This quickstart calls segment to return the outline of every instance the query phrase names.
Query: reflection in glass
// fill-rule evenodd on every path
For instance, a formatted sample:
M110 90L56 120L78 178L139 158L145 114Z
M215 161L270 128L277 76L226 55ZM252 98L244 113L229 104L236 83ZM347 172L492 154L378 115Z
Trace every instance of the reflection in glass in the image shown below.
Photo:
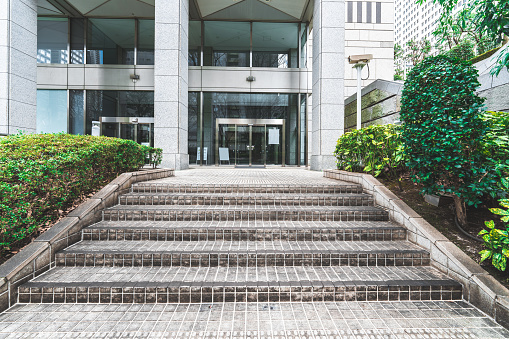
M138 37L137 62L138 65L154 65L154 52L155 30L155 20L139 20L138 29L139 34Z
M189 164L199 163L197 155L197 150L200 145L200 134L198 133L200 124L201 124L200 117L200 92L189 92L188 97L188 144ZM202 162L205 163L205 161Z
M85 124L84 117L84 90L69 90L69 117L70 121L69 126L69 133L74 134L85 135L84 122Z
M68 20L65 18L38 18L37 31L37 63L65 64L68 63L68 51L67 47L68 41Z
M188 66L201 66L200 60L201 44L201 21L189 21L189 47Z
M86 134L91 134L91 127L92 121L99 121L99 117L154 117L154 93L150 91L97 91L87 90L86 115Z
M227 22L215 21L213 22L204 22L205 26L204 30L205 34L204 48L203 52L204 58L204 66L240 67L249 67L250 33L250 23L246 22Z
M134 65L135 22L134 19L89 19L87 38L87 64L121 64Z
M71 18L71 33L70 38L71 62L73 64L83 64L84 62L84 19Z
M264 119L285 119L286 123L286 145L284 145L286 152L285 164L292 165L297 165L298 143L298 119L302 119L302 114L299 114L298 94L235 93L219 93L203 92L203 145L208 148L208 164L215 163L215 152L209 150L215 150L215 142L216 118ZM267 164L281 164L282 150L282 139L279 145L267 146ZM231 136L231 134L220 132L219 141L220 145L224 144L223 137ZM267 126L267 128L281 128L281 126ZM300 124L305 130L305 121ZM246 138L240 134L238 138ZM232 162L234 158L230 154ZM255 136L258 141L262 140ZM239 153L239 157L244 156ZM230 142L228 147L233 144ZM260 153L264 149L260 149Z
M306 117L307 95L302 93L301 97L300 112L301 117L300 118L300 138L301 136L300 143L300 164L305 166L306 162Z
M278 23L256 22L253 25L253 67L291 68L298 68L298 51L299 23Z
M67 90L37 90L37 108L36 129L37 133L58 133L62 132L67 133Z
M301 63L300 67L303 68L307 68L307 25L302 24L301 29Z

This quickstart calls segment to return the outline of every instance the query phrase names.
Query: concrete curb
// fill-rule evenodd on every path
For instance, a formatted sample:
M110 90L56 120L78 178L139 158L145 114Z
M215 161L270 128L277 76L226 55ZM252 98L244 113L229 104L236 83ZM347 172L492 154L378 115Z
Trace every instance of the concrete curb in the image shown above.
M0 266L0 313L16 303L18 286L34 278L55 266L55 253L81 240L82 236L81 230L85 227L102 220L102 210L117 204L119 195L126 193L134 183L152 180L174 176L174 169L151 169L122 174L104 187L90 199L83 203L17 254Z
M502 285L467 255L406 204L371 175L367 174L349 172L338 170L324 170L324 177L360 184L365 192L373 195L375 203L388 211L391 220L405 227L408 233L408 240L419 245L429 251L431 255L431 265L462 284L464 291L463 298L494 318L500 324L509 329L509 290Z

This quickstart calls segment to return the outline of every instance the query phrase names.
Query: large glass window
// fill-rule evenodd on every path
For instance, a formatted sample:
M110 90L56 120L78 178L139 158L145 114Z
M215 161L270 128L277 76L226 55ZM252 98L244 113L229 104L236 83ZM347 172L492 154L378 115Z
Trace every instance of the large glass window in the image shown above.
M188 101L188 144L189 164L200 164L199 147L201 143L201 133L199 133L200 129L201 122L200 111L200 92L189 92Z
M41 63L64 64L68 63L68 20L65 18L38 18L37 35L37 62Z
M99 121L100 117L154 117L154 93L150 91L97 91L87 90L86 115L86 134L91 134L92 121Z
M83 64L84 62L84 19L79 19L71 18L71 33L70 37L71 61L72 64Z
M67 113L67 90L37 90L37 108L36 129L37 133L57 133L62 132L67 133L68 129L67 122L68 122Z
M204 48L203 52L204 58L204 66L240 67L250 67L250 23L246 22L226 22L214 21L212 22L204 22L205 26L204 30L205 34Z
M137 61L137 65L154 65L154 52L155 30L155 20L139 20L138 29L138 38Z
M89 19L87 37L87 64L121 64L134 65L135 30L135 21L131 19Z
M285 163L288 165L297 165L298 154L302 151L298 149L299 125L299 120L302 116L299 112L298 94L238 93L219 93L203 92L203 123L203 147L208 149L207 156L207 164L215 164L216 119L221 118L256 119L285 119L286 130L285 131L286 137L285 146L286 156ZM281 154L275 155L268 144L267 153L267 161L274 163L280 162ZM190 114L198 114L193 111L190 104ZM271 156L276 156L277 160L271 160ZM305 130L305 122L301 122L301 128L303 124ZM190 139L189 144L196 142ZM197 138L198 147L201 144Z
M307 26L303 24L301 28L301 63L300 67L305 68L307 68L307 36L308 38Z
M277 23L255 22L253 25L253 67L293 68L298 68L298 59L299 23Z
M69 133L74 134L85 135L85 128L84 95L84 90L69 90Z
M189 21L189 51L188 62L189 66L200 66L201 64L200 58L201 52L201 21Z

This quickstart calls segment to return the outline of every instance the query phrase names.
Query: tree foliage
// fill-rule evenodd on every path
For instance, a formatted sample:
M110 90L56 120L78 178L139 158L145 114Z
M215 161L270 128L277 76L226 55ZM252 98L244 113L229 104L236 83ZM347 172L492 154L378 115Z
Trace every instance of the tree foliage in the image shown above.
M474 30L476 35L486 36L499 45L502 41L506 41L509 34L509 0L473 0L469 7L471 13ZM509 69L509 44L505 44L497 60L497 64L491 72L497 76L504 67ZM457 4L459 0L431 0L435 3L439 3L445 9L442 13L441 21L447 22L452 15L452 11ZM418 0L417 3L422 4L428 0ZM469 26L466 30L472 30ZM485 49L489 49L488 45Z
M469 205L478 205L482 198L496 182L488 172L489 164L482 153L484 137L488 130L488 123L483 119L482 100L474 92L479 85L477 70L468 64L443 55L426 59L412 69L405 83L401 101L402 138L408 159L407 165L413 171L412 180L423 184L423 193L430 194L445 193L453 196L460 223L466 225L466 215L465 202Z
M421 62L426 58L429 57L432 49L432 44L427 38L423 38L423 39L416 41L412 39L406 43L406 51L404 59L409 62L414 66L415 66Z

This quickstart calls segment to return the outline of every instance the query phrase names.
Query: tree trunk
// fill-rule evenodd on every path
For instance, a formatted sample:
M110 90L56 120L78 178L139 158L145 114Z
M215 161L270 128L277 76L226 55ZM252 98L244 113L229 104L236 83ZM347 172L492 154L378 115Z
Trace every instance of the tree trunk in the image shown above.
M467 226L467 214L465 201L461 198L456 195L453 195L456 217L460 226L465 227Z

